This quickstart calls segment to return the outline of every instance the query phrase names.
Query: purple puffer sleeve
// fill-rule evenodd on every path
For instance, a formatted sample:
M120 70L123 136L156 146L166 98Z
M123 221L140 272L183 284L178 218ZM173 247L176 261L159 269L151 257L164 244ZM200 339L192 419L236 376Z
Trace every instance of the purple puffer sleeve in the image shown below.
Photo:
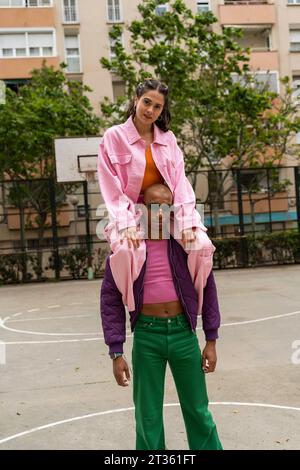
M220 312L217 293L216 283L214 277L212 270L208 277L206 285L204 289L203 305L202 310L202 322L203 328L205 335L206 341L218 339L218 329L220 326Z
M116 352L123 353L123 344L126 338L126 318L125 307L122 300L122 296L115 283L110 266L109 257L107 257L104 277L101 288L100 301L102 325L105 342L109 347L109 353Z

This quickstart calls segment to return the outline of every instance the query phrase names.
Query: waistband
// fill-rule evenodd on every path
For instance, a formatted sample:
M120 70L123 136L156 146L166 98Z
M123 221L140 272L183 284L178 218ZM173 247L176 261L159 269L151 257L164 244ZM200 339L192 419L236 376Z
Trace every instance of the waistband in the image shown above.
M146 315L141 312L138 317L137 321L141 321L147 323L168 324L176 324L188 322L188 321L184 313L181 313L173 317L168 317L164 318L155 316L152 316Z

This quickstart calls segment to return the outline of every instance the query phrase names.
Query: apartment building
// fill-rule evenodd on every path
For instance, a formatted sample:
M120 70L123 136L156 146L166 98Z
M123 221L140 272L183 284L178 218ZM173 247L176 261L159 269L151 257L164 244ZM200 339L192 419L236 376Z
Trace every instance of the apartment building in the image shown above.
M103 69L98 60L103 56L108 58L114 56L114 44L109 38L109 31L113 24L119 24L124 27L123 40L125 47L129 49L129 34L125 26L133 20L139 18L137 6L142 0L0 0L0 79L15 90L30 78L30 71L41 66L43 60L57 68L62 61L67 64L67 74L72 79L81 81L93 90L89 97L96 112L99 112L99 103L105 95L113 99L123 92L123 84L120 78ZM250 67L260 80L265 81L268 73L270 89L280 91L279 77L287 75L293 79L296 87L300 89L300 0L185 0L187 6L193 11L201 12L211 10L218 20L213 26L214 31L221 32L223 28L232 26L242 28L245 36L239 40L241 45L251 48ZM278 219L278 228L287 228L295 219L295 212L287 201L273 202L272 210L281 212L282 217ZM224 233L237 223L237 208L229 202L224 205ZM161 14L168 9L168 2L162 2L157 8L157 14ZM267 224L268 218L265 201L258 210L265 215ZM291 176L288 169L282 172L282 178L287 178ZM67 236L68 228L63 235ZM265 220L261 217L261 225Z
M82 81L93 89L90 98L95 110L99 111L99 101L106 95L113 98L122 93L122 81L101 68L99 61L100 57L112 57L114 53L114 46L108 35L110 27L116 23L124 25L124 45L129 48L129 35L125 28L126 24L138 17L137 5L142 0L0 0L0 78L9 86L16 87L30 78L30 72L33 68L40 67L44 59L49 65L58 66L61 61L67 63L67 72L70 78ZM245 36L240 41L241 45L252 47L250 67L257 72L257 76L264 80L266 70L270 71L270 87L279 91L279 76L288 75L295 80L295 86L300 87L300 0L186 0L187 6L194 12L211 10L218 19L213 29L220 32L224 27L235 26L242 28ZM157 9L158 15L168 8L167 2L162 3Z

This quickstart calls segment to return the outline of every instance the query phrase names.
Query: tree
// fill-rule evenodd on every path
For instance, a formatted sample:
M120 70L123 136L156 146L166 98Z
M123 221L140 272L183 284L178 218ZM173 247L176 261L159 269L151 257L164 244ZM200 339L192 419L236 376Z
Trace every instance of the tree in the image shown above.
M257 167L255 171L254 166L250 167L249 172L247 168L241 173L239 175L240 180L243 175L242 181L240 181L241 188L244 194L247 194L248 201L250 206L250 217L253 236L255 239L256 231L255 208L257 204L265 200L271 200L276 194L287 190L288 187L292 184L290 180L286 179L280 179L279 168L270 165L263 168Z
M296 117L294 105L290 99L289 87L286 77L283 82L286 86L286 96L281 99L278 94L269 90L268 86L262 85L249 70L249 48L244 49L238 45L237 39L242 36L242 30L235 28L224 28L223 34L213 33L212 26L217 20L211 12L195 14L187 8L183 0L171 0L164 2L157 0L144 0L138 7L141 16L141 20L135 20L127 27L130 34L130 53L126 52L121 42L122 27L118 25L111 29L110 35L114 42L115 59L101 58L101 63L104 68L121 77L125 85L125 95L112 102L106 97L101 104L102 114L101 126L105 128L125 119L125 107L134 92L136 84L147 77L154 76L168 85L170 92L172 121L171 125L185 156L186 169L195 188L196 181L194 172L202 168L209 168L215 176L217 190L208 195L214 216L216 232L219 233L218 210L218 200L230 191L234 182L232 176L232 169L256 165L266 158L266 149L271 149L267 156L268 162L279 162L287 151L289 138L300 129L300 120ZM163 15L156 14L156 7L162 3L168 3L169 10ZM221 167L225 170L222 174L217 172Z
M9 191L8 198L19 208L21 217L21 243L23 251L25 250L25 228L24 211L25 207L32 207L36 213L35 222L38 228L38 240L41 248L47 217L50 211L49 186L43 179L55 179L55 162L53 141L54 137L96 135L99 131L99 119L94 113L86 93L91 90L79 82L68 80L63 72L65 67L62 63L58 71L43 64L42 68L33 71L31 81L22 87L17 95L9 89L6 90L6 102L0 105L0 173L1 179L8 180ZM55 184L56 207L64 202L66 193L70 190L70 186ZM39 249L38 256L39 272L42 273L42 254Z
M56 70L43 64L43 68L32 71L32 77L29 83L20 88L20 93L16 94L9 89L6 90L6 102L0 106L0 172L2 176L6 175L11 179L18 179L47 178L55 176L55 163L53 143L54 138L60 136L83 136L99 134L99 118L94 114L88 98L85 93L91 91L88 87L83 85L79 82L68 80L63 72L65 67L62 63L60 69Z

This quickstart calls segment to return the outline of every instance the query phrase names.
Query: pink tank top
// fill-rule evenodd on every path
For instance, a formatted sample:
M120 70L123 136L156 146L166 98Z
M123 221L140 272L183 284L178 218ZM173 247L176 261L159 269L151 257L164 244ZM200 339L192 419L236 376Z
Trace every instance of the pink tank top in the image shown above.
M147 259L146 270L144 280L144 292L143 303L145 304L169 302L179 300L175 289L170 265L168 257L168 240L146 240Z

